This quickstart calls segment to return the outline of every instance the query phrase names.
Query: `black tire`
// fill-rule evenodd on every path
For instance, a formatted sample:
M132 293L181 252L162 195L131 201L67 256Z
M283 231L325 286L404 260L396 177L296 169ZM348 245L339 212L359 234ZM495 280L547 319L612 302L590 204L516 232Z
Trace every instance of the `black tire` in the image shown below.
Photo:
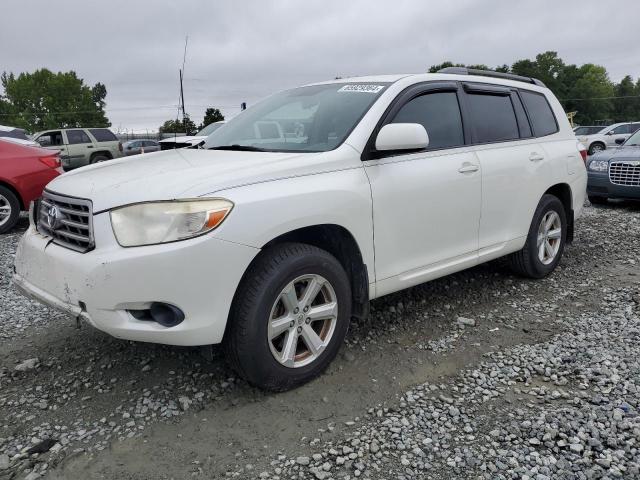
M0 207L9 207L9 213L8 218L4 216L0 217L0 234L6 233L14 227L18 221L20 210L20 202L14 193L9 189L0 185Z
M296 243L286 243L274 246L261 253L243 277L233 302L223 343L228 361L237 372L254 386L271 391L285 391L304 384L321 374L338 353L348 329L351 313L351 291L349 279L341 264L329 253L311 245ZM304 275L320 275L329 282L335 293L338 304L338 311L334 329L326 347L312 363L296 368L288 367L280 363L272 354L268 332L268 325L272 309L284 288L295 279Z
M102 154L97 154L93 156L92 156L90 160L90 164L93 164L109 160L111 159L107 156Z
M593 196L589 195L588 198L591 204L596 205L608 204L608 199L605 197L597 196Z
M593 155L595 153L599 151L602 151L606 149L606 145L604 143L600 142L594 142L589 146L588 153L589 155Z
M509 256L510 265L513 271L518 274L527 277L537 279L543 278L548 275L554 270L561 259L566 242L567 230L567 226L566 213L563 205L557 197L549 194L545 194L540 201L533 217L525 245L523 249ZM537 244L539 227L545 215L552 211L556 212L560 219L561 231L559 248L552 262L548 264L543 263L538 254L538 248Z

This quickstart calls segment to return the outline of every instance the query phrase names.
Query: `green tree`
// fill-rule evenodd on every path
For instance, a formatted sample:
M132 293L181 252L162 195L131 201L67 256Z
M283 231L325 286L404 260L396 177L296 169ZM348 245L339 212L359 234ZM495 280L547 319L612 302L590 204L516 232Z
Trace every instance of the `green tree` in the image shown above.
M188 135L195 133L196 129L195 123L186 115L184 121L175 119L165 121L162 126L159 127L159 133L180 133Z
M621 82L615 85L614 90L616 98L613 102L613 120L616 122L621 122L635 120L640 117L638 114L640 113L638 106L640 102L634 96L638 95L636 87L631 76L627 75L621 81Z
M583 125L592 124L598 122L610 122L612 119L613 108L613 103L611 99L614 95L614 84L609 80L607 72L604 67L592 64L585 64L577 68L577 73L578 77L573 84L567 86L567 98L572 99L578 113L576 117L577 123Z
M12 73L2 73L1 82L4 89L5 107L0 106L1 110L8 109L10 115L4 115L2 122L34 132L40 130L55 128L78 127L107 127L111 125L107 118L104 110L107 91L105 86L99 82L91 88L72 71L54 73L47 69L41 69L31 73L22 73L16 76Z
M206 109L204 118L202 123L198 129L201 130L208 125L212 123L225 120L225 118L221 111L217 108L210 107Z

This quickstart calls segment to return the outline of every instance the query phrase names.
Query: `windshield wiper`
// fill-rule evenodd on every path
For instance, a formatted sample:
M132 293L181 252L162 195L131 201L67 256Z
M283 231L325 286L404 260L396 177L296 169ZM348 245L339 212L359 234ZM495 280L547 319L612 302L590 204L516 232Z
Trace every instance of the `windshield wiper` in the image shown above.
M213 150L222 150L241 151L245 151L264 152L268 150L252 146L241 145L237 144L231 145L223 145L211 147L208 149Z

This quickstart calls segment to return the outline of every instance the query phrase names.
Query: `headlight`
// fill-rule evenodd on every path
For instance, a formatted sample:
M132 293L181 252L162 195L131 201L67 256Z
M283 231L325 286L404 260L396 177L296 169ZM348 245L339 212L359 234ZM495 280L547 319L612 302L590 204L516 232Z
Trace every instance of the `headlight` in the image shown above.
M590 162L588 166L589 170L594 171L598 171L602 172L608 170L608 161L604 160L594 160Z
M221 224L233 207L233 202L223 199L195 199L191 200L166 201L141 203L115 209L110 212L111 224L118 243L124 247L148 245L171 242L195 237L211 231Z

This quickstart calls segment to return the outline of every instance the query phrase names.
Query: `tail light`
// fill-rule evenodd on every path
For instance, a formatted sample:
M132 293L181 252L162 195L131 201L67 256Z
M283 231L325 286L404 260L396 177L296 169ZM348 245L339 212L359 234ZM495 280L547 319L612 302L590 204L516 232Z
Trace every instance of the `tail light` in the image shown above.
M54 169L58 168L62 165L61 164L60 160L57 154L51 156L41 157L40 156L39 161L46 165L48 167Z
M122 142L119 142L118 144L118 148L121 153L123 152L123 147Z
M586 148L582 143L578 142L577 147L578 150L581 156L584 163L586 164L587 157L587 153L588 153Z

